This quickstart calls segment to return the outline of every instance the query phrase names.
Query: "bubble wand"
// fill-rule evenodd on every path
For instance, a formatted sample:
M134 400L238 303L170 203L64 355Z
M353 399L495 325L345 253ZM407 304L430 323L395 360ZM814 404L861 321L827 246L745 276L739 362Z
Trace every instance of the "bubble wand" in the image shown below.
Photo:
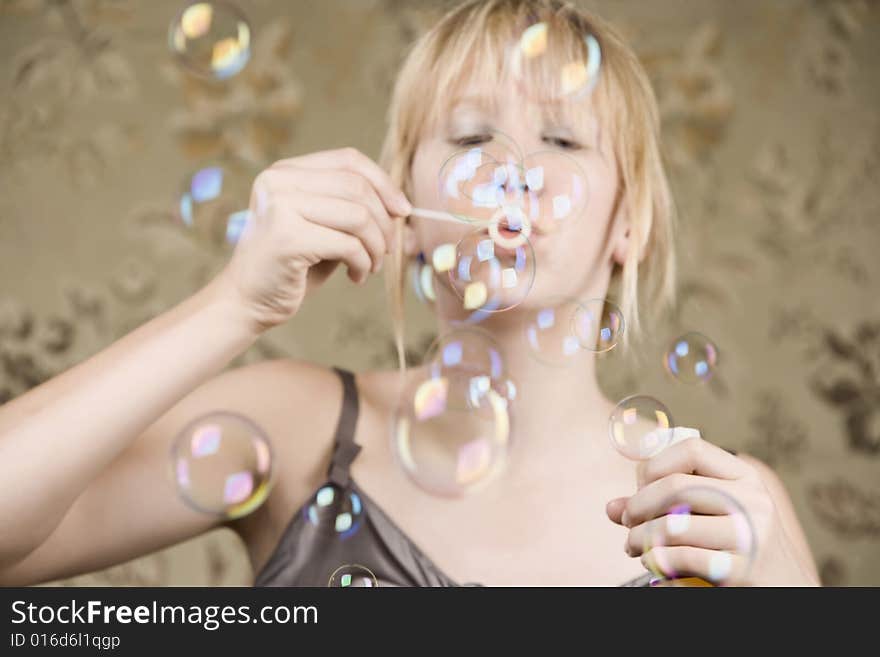
M444 211L432 210L423 208L413 207L410 216L418 217L430 220L450 222L461 224L465 223L471 225L485 227L490 224L490 220L484 220L462 215L457 215Z
M519 246L531 236L532 226L531 221L521 207L514 205L503 205L488 219L480 219L473 217L446 212L414 207L410 215L432 220L450 222L469 225L479 228L488 228L489 234L498 245L507 248L515 248ZM503 227L516 234L513 238L500 234L499 227Z

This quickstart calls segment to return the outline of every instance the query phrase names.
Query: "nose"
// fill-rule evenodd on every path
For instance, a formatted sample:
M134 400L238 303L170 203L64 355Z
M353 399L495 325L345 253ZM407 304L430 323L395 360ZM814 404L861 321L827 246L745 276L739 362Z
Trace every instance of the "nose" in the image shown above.
M534 166L529 168L525 168L523 176L525 184L525 191L530 194L540 194L544 188L544 168L541 166Z
M506 196L514 198L509 200L521 200L524 195L540 195L544 188L544 170L543 166L526 167L517 163L506 163L496 168L494 178L495 185L504 191Z

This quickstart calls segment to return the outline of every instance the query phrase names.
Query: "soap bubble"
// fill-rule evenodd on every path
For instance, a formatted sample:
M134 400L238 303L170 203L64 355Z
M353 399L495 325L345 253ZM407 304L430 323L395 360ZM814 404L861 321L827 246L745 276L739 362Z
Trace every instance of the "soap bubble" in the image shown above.
M465 235L458 243L452 260L434 257L434 269L440 275L446 274L452 289L462 302L463 309L469 312L478 311L485 313L499 312L511 309L523 301L533 285L535 274L535 256L530 243L526 240L516 245L502 245L482 228ZM516 239L523 236L501 228L505 239ZM437 269L439 265L449 269Z
M185 7L171 24L169 30L169 46L176 59L189 71L206 78L225 80L240 72L248 62L251 50L251 28L246 18L239 8L229 2L194 2Z
M328 534L332 534L341 539L346 539L355 534L361 526L364 518L364 509L362 501L359 495L349 488L344 488L329 482L318 490L308 504L303 507L303 517L306 522Z
M210 164L198 169L185 178L176 215L179 223L194 239L213 246L230 246L237 242L250 218L249 201L252 176L248 170L237 165Z
M623 327L622 315L614 304L600 300L589 300L584 302L564 297L556 297L526 314L523 324L523 333L529 353L542 363L553 366L568 366L586 351L607 351L615 346L622 335Z
M414 291L418 299L424 303L433 303L436 299L436 294L434 286L435 273L432 264L426 261L424 255L420 253L417 259L411 264L410 269L411 283Z
M583 216L589 197L587 176L580 164L567 153L549 150L522 155L520 149L507 136L489 131L485 142L453 154L441 168L439 193L443 209L464 222L488 224L494 238L500 245L512 247L529 238L533 224L540 222L542 232L550 232ZM506 242L498 238L498 226L504 226L523 234L519 240L509 238Z
M525 341L530 353L542 363L555 366L567 365L583 351L576 330L576 319L582 308L576 300L557 297L549 303L529 312L525 318L523 326Z
M377 579L371 570L364 566L356 564L346 564L336 569L331 575L328 582L328 587L335 588L350 588L358 587L375 588L379 587Z
M442 165L439 176L439 193L442 209L465 222L487 221L504 205L521 205L524 197L522 175L522 152L511 138L497 131L485 131L485 134L474 138L475 142L452 154Z
M679 381L690 384L707 382L714 374L718 358L718 348L705 336L696 332L689 332L675 339L664 356L664 364L668 372Z
M258 426L244 416L227 412L216 412L201 417L188 424L176 437L171 450L171 471L179 493L184 501L196 510L229 518L239 518L251 512L263 503L271 488L274 472L273 453L268 437Z
M667 408L655 398L645 395L633 395L620 401L611 414L609 420L609 431L612 444L623 456L633 460L643 460L653 457L669 445L673 435L673 421Z
M509 388L505 382L494 382L488 374L475 374L461 368L449 368L440 375L417 379L404 388L393 422L393 450L399 464L415 484L432 494L455 497L471 492L486 484L497 474L505 462L509 448L511 427Z
M663 585L673 584L684 585L691 579L697 579L692 585L705 585L706 581L694 576L705 574L709 582L720 585L745 581L753 562L757 547L753 526L747 512L733 497L718 489L706 486L697 486L680 490L662 504L663 514L645 524L643 553L653 573L664 580ZM691 571L670 552L664 548L673 546L692 546L707 550L700 555L706 562L698 564L700 571Z
M501 350L495 339L489 332L475 328L457 328L443 333L434 340L425 352L422 362L428 366L432 375L437 376L452 370L461 370L470 375L488 374L492 379L499 379L504 372L504 364Z
M573 332L581 348L596 353L602 353L612 350L622 339L625 328L625 324L622 311L612 302L606 299L590 299L579 303L573 318Z
M577 40L573 40L570 27L564 17L558 15L541 22L536 22L523 31L511 50L510 71L521 92L532 101L542 104L583 99L590 95L598 80L601 68L602 54L598 39L590 33Z

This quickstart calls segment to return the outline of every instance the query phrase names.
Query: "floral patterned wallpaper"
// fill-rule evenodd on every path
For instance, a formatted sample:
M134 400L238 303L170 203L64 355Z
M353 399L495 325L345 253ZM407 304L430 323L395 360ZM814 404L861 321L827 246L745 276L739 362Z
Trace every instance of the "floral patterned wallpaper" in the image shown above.
M658 0L597 0L583 3L621 26L652 75L660 101L669 163L680 211L680 302L674 315L651 327L636 356L613 355L602 362L602 379L610 396L636 389L661 395L680 423L702 427L707 439L755 454L777 469L790 491L827 585L880 585L880 256L880 78L880 4L871 0ZM347 144L377 156L390 84L407 45L448 3L438 0L326 0L322 2L238 1L254 26L253 57L243 72L222 86L196 80L176 67L166 50L166 29L182 3L166 0L0 0L0 404L94 353L198 288L223 263L224 249L196 242L173 226L175 196L185 176L204 162L234 162L242 180L279 157ZM308 304L296 321L272 331L233 364L288 355L357 369L394 364L394 354L379 280L356 294L337 276ZM252 575L242 548L232 533L220 531L123 565L59 582L65 585L247 585ZM686 330L700 330L720 345L720 374L702 389L670 385L658 363L668 340ZM408 347L416 354L433 338L430 315L412 300Z

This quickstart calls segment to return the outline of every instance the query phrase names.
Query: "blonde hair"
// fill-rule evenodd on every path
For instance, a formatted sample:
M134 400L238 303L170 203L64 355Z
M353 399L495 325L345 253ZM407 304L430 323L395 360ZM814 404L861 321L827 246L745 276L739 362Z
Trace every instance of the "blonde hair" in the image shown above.
M643 268L643 291L655 310L673 302L675 271L673 244L674 206L660 151L660 121L656 98L647 75L633 51L613 27L596 16L557 0L470 0L451 10L414 44L398 76L389 109L389 126L380 161L392 178L409 196L411 167L420 139L450 107L463 85L479 76L491 85L507 70L506 51L527 26L543 20L562 27L561 38L548 45L547 57L566 61L574 51L585 57L585 37L592 34L601 48L601 70L592 98L598 118L611 137L620 180L619 201L623 201L629 221L630 242L639 248L630 248L622 267L615 267L614 278L620 282L620 306L628 325L627 334L639 334L639 269ZM397 244L386 278L400 368L404 369L404 299L407 274L403 251L403 223L397 222Z

